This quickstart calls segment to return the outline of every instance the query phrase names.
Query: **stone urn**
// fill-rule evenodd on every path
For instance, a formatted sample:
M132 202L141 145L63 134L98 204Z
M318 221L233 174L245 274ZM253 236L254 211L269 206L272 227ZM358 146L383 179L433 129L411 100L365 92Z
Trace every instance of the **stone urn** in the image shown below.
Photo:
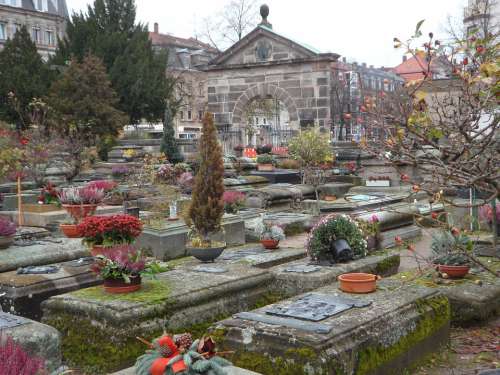
M225 243L224 245L213 247L205 247L201 248L195 247L187 247L187 251L188 255L190 255L194 257L202 262L214 262L216 258L220 256L226 247Z
M12 245L14 241L14 236L0 236L0 249L6 249Z

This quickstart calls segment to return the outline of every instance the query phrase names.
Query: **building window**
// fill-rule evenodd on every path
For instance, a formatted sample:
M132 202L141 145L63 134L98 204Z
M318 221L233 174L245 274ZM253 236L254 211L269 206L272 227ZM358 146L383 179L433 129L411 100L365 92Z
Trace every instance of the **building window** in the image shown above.
M47 30L45 33L45 38L46 44L50 46L54 46L55 44L54 32L52 31Z
M41 41L41 35L40 28L36 27L33 27L32 30L32 38L33 42L38 43L42 42Z
M20 30L22 26L19 24L13 23L11 26L12 33L12 37Z
M48 12L48 0L35 0L34 3L36 10L42 12Z
M6 24L4 23L0 23L0 40L5 40L7 38L6 31Z
M182 111L179 112L180 118L182 120L184 120L184 112Z
M203 111L199 110L201 111L198 111L198 119L201 120L202 120L203 116Z
M190 110L187 112L188 120L190 120L192 119L192 113Z

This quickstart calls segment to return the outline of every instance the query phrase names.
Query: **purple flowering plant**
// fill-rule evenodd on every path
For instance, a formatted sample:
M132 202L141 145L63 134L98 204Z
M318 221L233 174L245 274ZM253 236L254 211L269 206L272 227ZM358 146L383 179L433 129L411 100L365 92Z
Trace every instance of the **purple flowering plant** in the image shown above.
M142 276L154 277L158 273L164 272L168 269L160 265L158 261L152 260L148 260L146 256L139 250L130 245L120 245L107 250L105 255L97 255L97 260L92 267L92 271L99 275L104 279L122 280L127 283L131 283L131 278Z
M8 237L14 235L16 232L16 224L10 220L6 218L0 217L0 237Z
M31 355L10 337L0 334L0 374L9 375L36 375L45 373L45 361L41 358Z

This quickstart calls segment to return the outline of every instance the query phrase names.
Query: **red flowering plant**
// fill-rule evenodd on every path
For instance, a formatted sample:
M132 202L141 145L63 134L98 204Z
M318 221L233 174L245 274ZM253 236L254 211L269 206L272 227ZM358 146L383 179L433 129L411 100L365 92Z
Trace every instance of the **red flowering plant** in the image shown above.
M126 283L130 283L132 278L147 276L152 277L158 273L164 272L168 269L163 267L155 260L148 260L141 251L136 249L130 245L120 245L113 248L106 252L106 255L98 255L97 260L91 267L92 271L99 275L105 280L122 280Z
M108 247L120 244L130 244L141 234L143 226L141 221L137 218L133 216L124 214L117 214L119 215L105 216L90 216L85 218L78 226L78 230L81 236L84 237L84 242L90 246L101 245Z
M241 192L235 191L225 191L223 194L224 209L226 213L237 213L244 205L245 198L245 194Z
M59 193L55 185L54 185L50 182L48 182L42 189L40 194L38 198L38 203L41 204L59 204Z

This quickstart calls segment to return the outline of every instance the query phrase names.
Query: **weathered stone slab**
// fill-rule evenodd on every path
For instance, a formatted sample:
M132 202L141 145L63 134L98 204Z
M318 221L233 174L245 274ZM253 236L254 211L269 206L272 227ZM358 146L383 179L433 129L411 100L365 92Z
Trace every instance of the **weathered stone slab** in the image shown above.
M226 374L227 375L260 375L258 373L240 368L232 366L231 366L223 368ZM131 368L116 372L110 375L134 375L136 374L135 370L132 366Z
M267 271L239 264L225 264L229 272L210 274L183 267L158 275L156 281L145 281L142 289L138 292L122 295L110 295L105 293L101 287L93 287L70 293L52 297L42 304L43 314L42 321L60 330L63 335L64 357L73 365L87 369L92 368L95 374L116 370L133 364L136 357L144 351L144 345L134 337L139 336L149 339L159 336L164 330L171 332L204 330L199 326L215 320L221 316L226 316L255 306L268 293L273 276ZM83 357L81 351L86 352Z
M422 229L415 225L410 225L403 227L385 231L381 233L380 238L380 248L384 249L391 248L396 246L396 237L400 237L404 241L416 238L422 236Z
M42 213L28 212L23 212L24 221L24 225L30 226L41 227L45 227L51 224L63 221L67 221L69 222L72 220L65 210L55 211ZM120 206L101 206L97 208L96 215L103 215L121 213L124 209ZM18 211L6 211L1 213L10 216L11 219L17 223L19 215L18 216Z
M5 272L15 270L20 267L44 265L60 262L69 261L90 255L88 249L82 245L81 239L53 238L49 237L33 240L29 246L12 246L4 250L0 250L0 272Z
M329 183L321 185L319 188L321 194L324 195L334 196L338 198L342 198L354 185L350 183L342 183L338 182L340 183Z
M309 258L304 259L271 268L271 271L275 277L273 285L277 293L288 296L293 296L313 290L336 282L337 277L342 274L352 272L360 272L371 273L383 276L389 276L397 273L400 261L400 257L398 253L394 252L382 252L376 255L370 255L364 258L345 263L341 263L330 266L318 266L310 263Z
M315 197L314 187L310 185L281 183L282 184L274 184L261 188L247 191L246 196L246 207L263 208L269 207L272 205L301 201L305 199L310 199Z
M4 211L13 211L18 209L18 194L9 194L3 196L2 209ZM38 197L39 194L33 193L21 193L22 204L33 204L37 203Z
M406 196L393 194L394 195L381 194L377 194L356 194L352 195L350 194L334 201L320 201L320 212L327 213L333 212L337 213L349 213L383 207L385 206L403 201ZM317 205L316 200L305 200L301 203L305 209L316 209Z
M300 259L306 256L305 250L300 248L281 248L273 250L267 250L262 247L262 245L253 245L246 246L242 248L232 249L227 249L217 260L217 262L230 263L243 263L260 268L268 268L277 265Z
M155 257L161 260L169 260L181 257L187 256L186 244L188 240L188 235L189 229L183 221L179 220L174 222L165 222L160 229L149 226L145 226L141 234L136 241L136 245L142 248L149 249ZM226 214L223 219L222 226L224 230L224 234L213 238L216 240L225 241L228 246L235 246L245 244L245 221L237 215L232 215ZM258 215L256 212L253 217Z
M19 344L30 354L45 359L47 367L50 371L54 371L61 366L61 341L59 332L55 328L27 319L0 312L0 335L10 336L13 340ZM21 324L2 329L2 322L5 317L9 320L14 319L19 320Z
M224 349L235 350L236 354L231 359L235 365L266 374L280 375L291 374L344 374L348 375L361 374L401 374L413 364L428 355L437 351L448 343L450 313L448 299L433 289L420 286L408 286L395 289L385 287L392 283L382 281L378 291L367 295L354 295L341 292L335 284L316 290L314 294L332 298L337 296L355 300L361 304L370 303L368 307L352 308L318 322L306 321L300 319L277 317L267 312L279 306L288 306L306 295L301 295L291 299L246 313L241 313L220 322L213 327L213 332L219 339Z
M284 183L295 184L299 184L301 181L300 172L293 170L278 169L273 171L252 171L250 175L253 176L258 176L266 178L271 184Z
M15 271L0 273L0 304L3 310L32 319L40 320L41 316L40 303L52 296L99 284L102 283L90 269L90 266L93 262L92 258L83 258L79 260L49 265L57 267L57 272L44 274L19 274Z

